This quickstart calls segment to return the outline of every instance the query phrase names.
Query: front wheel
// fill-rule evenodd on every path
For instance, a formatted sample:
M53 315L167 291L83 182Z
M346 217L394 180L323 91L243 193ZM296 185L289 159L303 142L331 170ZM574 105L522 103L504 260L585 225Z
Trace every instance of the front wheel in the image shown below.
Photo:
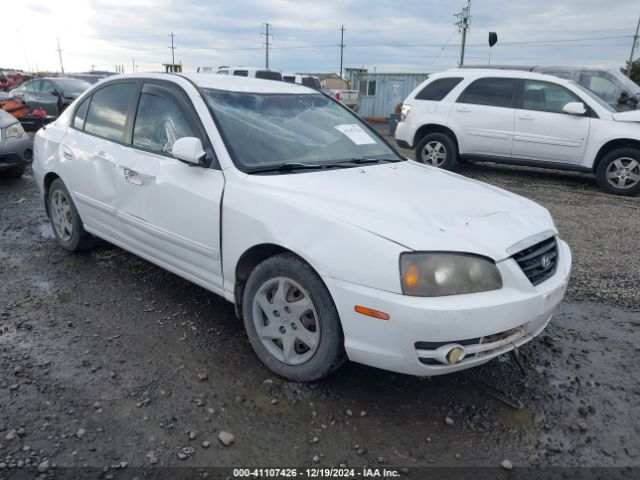
M262 261L251 274L247 282L243 298L243 320L248 337L255 352L262 362L275 373L290 380L304 382L315 381L328 375L343 364L346 359L343 334L338 313L328 290L316 272L307 264L293 254L281 254Z
M422 163L433 166L449 170L455 168L458 155L456 144L447 134L439 132L433 132L425 135L418 144L416 148L416 160Z
M628 196L632 196L640 193L640 150L635 148L619 148L607 154L599 163L596 172L597 179L600 186L604 191L615 194Z

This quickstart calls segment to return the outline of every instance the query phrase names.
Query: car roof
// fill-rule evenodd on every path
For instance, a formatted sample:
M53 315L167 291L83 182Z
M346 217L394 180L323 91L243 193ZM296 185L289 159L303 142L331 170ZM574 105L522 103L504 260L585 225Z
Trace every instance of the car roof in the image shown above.
M297 84L274 80L270 80L236 76L222 75L215 73L186 73L178 74L156 73L144 73L146 74L135 73L109 77L98 84L103 86L119 79L147 79L166 80L180 84L187 80L198 87L235 92L258 93L312 94L319 94L316 90Z
M546 81L551 81L557 83L567 84L572 82L570 82L557 76L527 71L517 70L507 70L484 68L454 68L431 76L428 78L439 78L445 76L460 76L466 78L481 78L485 77L512 78L519 78Z

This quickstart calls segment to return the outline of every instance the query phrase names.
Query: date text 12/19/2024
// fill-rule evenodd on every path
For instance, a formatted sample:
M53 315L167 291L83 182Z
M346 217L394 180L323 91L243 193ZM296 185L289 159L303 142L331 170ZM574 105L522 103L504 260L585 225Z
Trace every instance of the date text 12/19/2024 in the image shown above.
M395 478L401 475L400 471L396 469L382 468L325 468L320 467L316 468L238 468L233 470L233 477L240 479L270 478L275 479L298 478L304 479L323 478Z

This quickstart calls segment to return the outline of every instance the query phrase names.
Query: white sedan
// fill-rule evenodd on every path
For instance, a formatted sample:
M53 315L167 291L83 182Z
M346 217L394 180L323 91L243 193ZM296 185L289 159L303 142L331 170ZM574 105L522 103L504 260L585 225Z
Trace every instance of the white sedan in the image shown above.
M544 329L564 294L571 266L571 255L546 209L520 196L406 159L349 109L315 90L287 83L213 75L139 74L109 78L84 94L54 122L36 134L33 172L60 247L72 251L88 248L98 236L232 301L257 355L273 372L296 381L313 381L331 373L347 359L406 374L432 376L480 365L532 339Z

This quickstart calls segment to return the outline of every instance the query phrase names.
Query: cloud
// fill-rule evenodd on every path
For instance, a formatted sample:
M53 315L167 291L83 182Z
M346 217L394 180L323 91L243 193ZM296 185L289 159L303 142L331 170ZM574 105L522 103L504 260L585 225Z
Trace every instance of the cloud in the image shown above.
M59 69L55 41L60 38L66 70L84 71L94 68L112 70L120 64L129 72L134 61L140 70L161 70L161 64L171 60L169 32L175 32L176 60L184 62L187 72L203 66L264 64L263 23L270 22L272 35L271 66L287 71L337 71L339 67L340 26L345 25L345 66L368 66L379 71L435 71L455 66L458 59L460 38L453 15L467 2L460 0L448 2L412 0L335 0L331 2L280 0L242 0L230 1L194 0L79 0L72 2L51 0L44 8L41 0L23 0L2 6L6 16L16 28L5 27L5 44L14 46L3 50L3 67ZM637 17L636 2L632 0L609 2L582 0L519 2L504 0L475 0L472 6L472 17L466 52L466 64L486 64L489 58L487 32L498 31L499 42L491 51L491 63L543 65L548 64L622 66L628 56Z

